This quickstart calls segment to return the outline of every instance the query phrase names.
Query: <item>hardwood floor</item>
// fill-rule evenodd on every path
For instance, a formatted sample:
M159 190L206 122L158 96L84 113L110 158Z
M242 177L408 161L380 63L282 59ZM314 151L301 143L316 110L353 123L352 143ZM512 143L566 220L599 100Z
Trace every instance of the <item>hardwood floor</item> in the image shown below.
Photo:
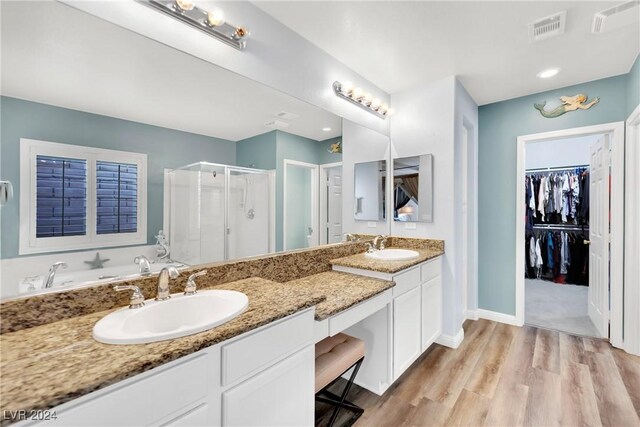
M483 320L464 322L465 339L457 350L435 345L415 363L382 397L354 385L347 399L366 409L364 413L354 426L608 426L615 427L640 426L640 358L611 347L607 342L595 339L578 337L528 326L522 328ZM331 409L324 404L316 404L317 425L326 425ZM336 426L349 419L351 414L343 409ZM344 384L338 382L332 391L340 391Z

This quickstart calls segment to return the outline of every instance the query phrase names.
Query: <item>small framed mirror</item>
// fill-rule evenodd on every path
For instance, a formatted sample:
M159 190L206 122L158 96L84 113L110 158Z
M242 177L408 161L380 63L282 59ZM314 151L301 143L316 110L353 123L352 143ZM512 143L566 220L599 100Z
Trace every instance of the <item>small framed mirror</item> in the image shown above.
M387 162L385 160L357 163L354 166L354 220L378 221L382 221L386 218L385 211L385 182Z
M393 213L394 221L409 222L433 222L433 155L429 154L424 155L394 159L393 164L393 194L394 198Z

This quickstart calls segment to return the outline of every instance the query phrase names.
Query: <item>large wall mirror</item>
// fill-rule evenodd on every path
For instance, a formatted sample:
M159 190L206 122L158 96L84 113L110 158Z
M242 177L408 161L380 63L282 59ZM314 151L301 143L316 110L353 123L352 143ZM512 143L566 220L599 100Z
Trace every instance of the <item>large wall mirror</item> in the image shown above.
M393 187L394 204L393 209L394 221L411 222L433 222L433 157L430 153L425 155L393 159Z
M157 273L164 265L173 264L183 267L341 241L341 206L342 119L333 114L143 36L57 2L5 2L2 6L1 178L13 182L15 197L1 207L1 294L3 298L58 290Z
M385 221L386 188L385 183L387 162L383 160L358 163L354 164L354 219L358 220L375 221Z

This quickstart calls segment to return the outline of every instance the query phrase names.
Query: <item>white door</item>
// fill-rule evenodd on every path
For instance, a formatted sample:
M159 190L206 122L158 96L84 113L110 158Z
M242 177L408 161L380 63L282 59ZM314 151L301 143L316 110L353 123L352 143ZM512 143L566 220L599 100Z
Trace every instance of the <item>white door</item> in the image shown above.
M596 327L601 337L609 337L609 189L609 170L610 166L609 135L604 135L591 145L590 162L590 186L589 223L590 231L588 309L589 316Z
M327 243L338 243L342 241L342 166L336 166L327 170L327 190L326 223Z
M393 377L395 381L417 358L421 353L421 288L418 286L411 290L394 299L393 304L394 315L393 334Z

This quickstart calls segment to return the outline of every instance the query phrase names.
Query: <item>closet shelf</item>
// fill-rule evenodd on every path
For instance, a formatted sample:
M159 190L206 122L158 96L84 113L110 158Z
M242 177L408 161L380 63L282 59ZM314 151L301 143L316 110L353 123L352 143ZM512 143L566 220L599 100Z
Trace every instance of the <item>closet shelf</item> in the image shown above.
M571 224L534 224L531 228L546 229L552 229L567 231L586 231L590 228L588 224L583 225Z

